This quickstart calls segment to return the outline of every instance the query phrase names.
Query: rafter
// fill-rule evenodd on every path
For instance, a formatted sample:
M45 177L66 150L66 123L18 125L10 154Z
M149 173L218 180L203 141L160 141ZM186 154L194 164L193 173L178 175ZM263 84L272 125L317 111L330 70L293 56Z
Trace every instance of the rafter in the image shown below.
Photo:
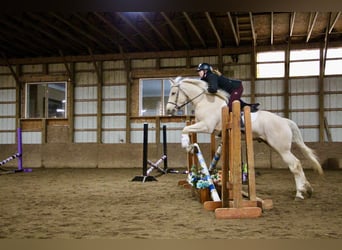
M254 25L253 19L252 12L249 12L250 21L252 34L253 42L254 47L256 44L256 35Z
M205 14L212 29L217 39L218 47L219 48L223 47L222 46L222 41L215 26L209 13L207 12L205 12Z
M119 48L121 45L116 41L118 40L113 39L113 37L108 34L91 23L79 14L75 13L74 16L75 16L84 23L90 28L94 31L107 39L111 42L115 44Z
M290 16L290 26L289 37L292 37L293 36L294 24L295 24L296 12L292 12Z
M83 30L73 24L64 18L57 14L52 12L51 15L53 16L71 28L77 32L83 36L88 38L90 40L94 42L100 46L104 49L106 50L107 48L107 46L100 41L100 40L89 34ZM90 45L86 46L89 47L89 46Z
M37 37L32 35L32 31L30 32L22 25L18 25L13 23L10 21L12 18L18 22L19 24L20 20L16 17L12 17L7 17L6 20L1 20L2 25L8 27L10 30L15 31L15 35L10 34L12 35L12 39L16 39L17 40L16 44L17 43L23 44L24 51L30 48L31 48L31 51L36 51L35 54L38 54L42 52L47 53L51 53L51 49L45 49L44 46L45 45L42 40L38 39L37 38ZM25 42L26 40L31 39L35 42L29 43ZM25 22L25 25L29 26L31 28L33 27L27 22Z
M206 48L207 46L203 38L202 37L194 24L187 13L185 12L183 12L183 14L191 27L195 33L197 37L198 37L201 42L203 46L204 47Z
M63 29L57 26L57 24L53 24L53 23L49 21L44 18L36 16L34 17L38 19L38 20L56 31L60 34L67 38L68 38L69 42L68 40L69 44L71 41L74 42L74 45L77 44L82 47L85 48L87 48L87 45L84 43L83 43L81 39L78 39L74 37L74 36L67 32Z
M153 24L143 13L139 13L140 15L144 20L154 31L167 45L169 47L173 50L175 50L174 46L164 37L161 33Z
M239 40L234 24L232 19L231 14L230 12L227 12L228 17L230 25L231 25L231 28L234 36L235 42L238 47L239 44Z
M314 16L312 12L310 15L310 20L308 28L308 32L306 40L306 42L309 42L311 35L317 19L318 13L319 12L315 12Z
M149 38L148 38L135 26L126 16L119 12L116 12L117 15L128 25L141 37L143 38L145 42L146 42L152 47L155 49L159 49L158 46L157 47L154 43L153 44Z
M271 25L270 30L270 36L271 42L270 40L271 45L273 45L274 35L274 14L275 13L271 12L271 18L270 23L271 23L270 27Z
M172 22L168 16L163 12L160 12L160 13L170 26L172 29L185 45L189 50L190 46L188 42L186 41L177 28Z
M34 28L43 34L48 37L52 40L57 42L58 44L63 46L64 47L69 47L74 50L77 49L72 43L68 42L67 42L59 37L55 35L54 35L46 30L40 27L32 27ZM27 15L33 19L38 20L38 21L46 24L46 22L42 21L42 19L37 16L33 13L26 13Z
M112 30L117 33L125 39L135 47L142 51L144 50L143 48L131 39L119 29L112 23L109 21L103 16L99 13L95 12L93 13L101 20ZM122 47L121 45L120 47Z
M337 13L331 25L330 26L330 21L329 23L330 27L329 28L329 35L331 33L334 28L334 27L338 20L341 14L341 11L337 12Z

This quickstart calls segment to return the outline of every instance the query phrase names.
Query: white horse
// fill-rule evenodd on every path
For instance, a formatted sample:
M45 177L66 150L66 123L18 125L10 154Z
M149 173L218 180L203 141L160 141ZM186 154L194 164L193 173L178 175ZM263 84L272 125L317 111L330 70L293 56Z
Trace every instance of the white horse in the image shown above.
M291 153L291 148L292 142L298 145L304 156L308 158L312 163L313 168L320 174L324 174L322 168L313 150L306 146L304 142L297 124L291 120L263 110L260 110L255 113L256 118L252 120L252 130L254 139L260 139L264 141L277 152L278 152L294 176L296 187L296 199L304 199L304 195L311 196L313 190L310 184L306 178L300 161ZM171 81L171 88L167 105L166 107L167 113L173 115L179 109L190 103L194 106L196 123L185 127L182 131L182 147L189 149L190 140L188 134L193 132L198 133L198 132L207 133L219 132L222 130L221 117L221 110L223 106L227 105L228 94L222 90L215 94L211 94L207 92L207 83L201 80L193 79L184 79L178 78Z

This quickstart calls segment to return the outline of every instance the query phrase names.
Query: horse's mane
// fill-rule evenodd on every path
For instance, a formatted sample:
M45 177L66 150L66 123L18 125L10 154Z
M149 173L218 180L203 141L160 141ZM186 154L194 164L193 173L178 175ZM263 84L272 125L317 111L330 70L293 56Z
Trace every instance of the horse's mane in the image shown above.
M185 78L177 77L174 81L180 84L183 82L187 82L193 84L194 84L204 89L207 89L208 85L209 84L205 81L199 79L189 78ZM228 98L229 94L225 91L221 89L218 89L217 93L214 94L216 95L222 99L228 100ZM209 94L208 92L207 94Z

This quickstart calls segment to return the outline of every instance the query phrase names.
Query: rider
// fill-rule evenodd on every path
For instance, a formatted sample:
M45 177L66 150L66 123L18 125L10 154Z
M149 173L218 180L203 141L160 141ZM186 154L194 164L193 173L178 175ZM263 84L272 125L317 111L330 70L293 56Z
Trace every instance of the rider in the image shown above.
M232 110L232 104L234 100L239 100L241 104L241 109L248 104L241 100L241 97L244 89L243 88L242 81L228 78L224 76L218 71L214 71L212 67L207 63L202 63L197 66L197 71L202 80L206 81L209 84L207 89L209 93L216 93L218 89L222 89L226 91L230 96L228 104L229 110ZM259 104L251 104L251 111L256 111Z

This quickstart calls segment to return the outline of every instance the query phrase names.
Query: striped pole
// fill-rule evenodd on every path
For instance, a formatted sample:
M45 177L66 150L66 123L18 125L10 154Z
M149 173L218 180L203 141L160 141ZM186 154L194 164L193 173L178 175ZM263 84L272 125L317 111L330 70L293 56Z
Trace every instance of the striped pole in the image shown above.
M211 177L204 159L203 155L200 150L199 145L196 143L193 144L193 145L197 150L196 154L201 167L202 167L201 170L203 174L204 174L206 179L209 183L209 187L208 187L213 201L221 201L221 200L216 189Z
M212 160L210 164L209 171L209 172L215 169L218 161L219 161L220 157L221 157L222 147L222 142L221 142L218 147Z

